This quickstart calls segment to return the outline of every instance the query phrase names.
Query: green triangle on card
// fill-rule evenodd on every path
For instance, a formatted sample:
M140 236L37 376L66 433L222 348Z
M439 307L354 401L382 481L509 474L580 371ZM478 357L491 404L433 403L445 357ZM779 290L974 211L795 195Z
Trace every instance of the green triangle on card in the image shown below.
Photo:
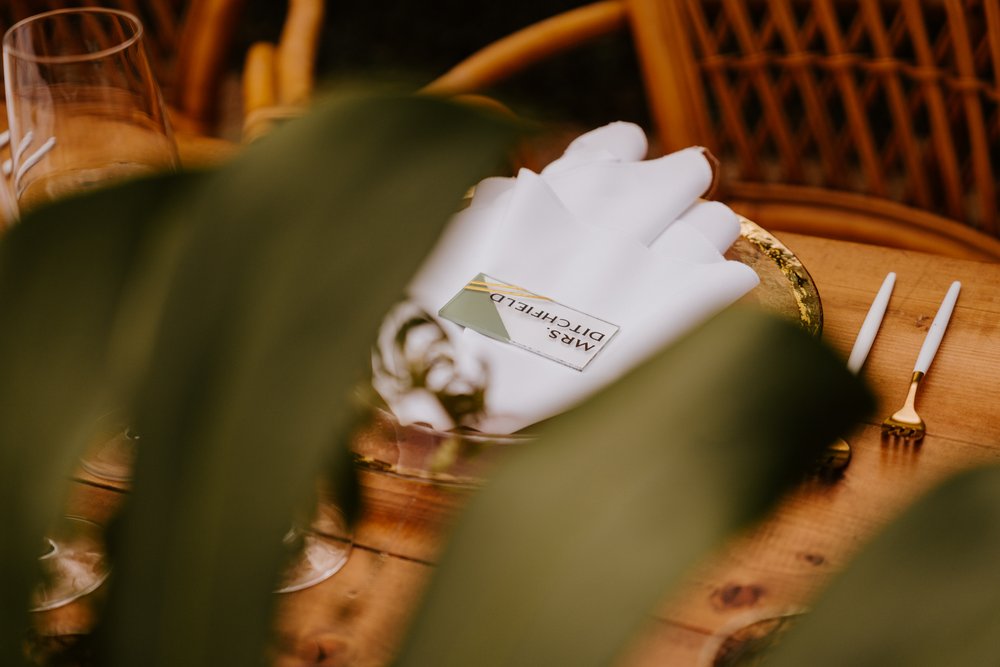
M491 299L489 292L469 290L467 283L458 294L439 311L439 316L493 338L506 342L510 342L510 336L497 310L496 305ZM485 274L480 273L469 282L487 282L488 278Z

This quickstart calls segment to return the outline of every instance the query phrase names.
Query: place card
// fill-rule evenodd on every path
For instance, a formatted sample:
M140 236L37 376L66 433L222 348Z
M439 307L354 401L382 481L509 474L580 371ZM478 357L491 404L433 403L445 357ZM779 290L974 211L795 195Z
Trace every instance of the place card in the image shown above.
M499 341L513 345L580 371L584 369L620 330L618 326L517 286L480 273L466 284L439 312L440 316L462 326Z

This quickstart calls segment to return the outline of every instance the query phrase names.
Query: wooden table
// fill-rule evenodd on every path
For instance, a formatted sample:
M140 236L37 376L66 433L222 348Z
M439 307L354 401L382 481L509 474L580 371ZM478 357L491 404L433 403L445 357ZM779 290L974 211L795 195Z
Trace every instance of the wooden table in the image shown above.
M769 521L735 540L705 562L684 588L665 600L620 663L628 667L651 665L709 665L730 633L755 621L801 610L876 531L932 485L959 469L1000 459L1000 418L995 409L1000 381L1000 266L786 234L782 239L799 256L818 284L824 307L826 340L846 357L869 304L888 269L898 272L897 285L882 329L863 372L879 398L877 415L850 438L855 456L844 477L835 483L807 482L788 497ZM372 473L362 473L365 508L351 557L342 572L314 588L281 596L275 665L382 665L389 662L429 578L449 524L465 498L459 492ZM925 333L951 280L960 279L964 287L947 335L921 391L920 410L929 426L927 438L919 450L883 448L877 422L903 402L914 360ZM74 483L73 510L98 521L105 521L119 503L121 490L82 477ZM41 624L50 631L72 632L84 629L89 620L84 602L38 616Z

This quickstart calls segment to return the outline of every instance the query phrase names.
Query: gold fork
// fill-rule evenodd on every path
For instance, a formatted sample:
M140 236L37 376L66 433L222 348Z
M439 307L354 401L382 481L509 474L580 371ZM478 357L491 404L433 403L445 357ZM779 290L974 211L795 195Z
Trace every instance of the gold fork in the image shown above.
M949 288L927 333L915 364L906 400L900 409L884 420L882 427L882 438L905 444L918 445L924 438L926 431L925 423L915 409L915 401L918 387L934 358L942 340L958 297L961 286L960 282L956 281Z

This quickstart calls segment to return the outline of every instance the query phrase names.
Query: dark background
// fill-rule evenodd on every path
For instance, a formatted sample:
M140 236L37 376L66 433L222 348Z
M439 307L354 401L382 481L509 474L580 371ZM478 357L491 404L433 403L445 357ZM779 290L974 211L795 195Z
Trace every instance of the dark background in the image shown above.
M474 3L451 0L430 0L421 3L403 0L370 0L364 3L347 3L328 0L318 65L323 87L336 87L360 80L397 84L414 89L440 75L478 49L518 29L585 3L563 0L541 0L500 3ZM527 118L588 128L616 120L632 120L650 130L639 70L627 30L530 69L490 93ZM276 40L287 9L286 2L271 0L251 0L241 40L247 45L257 39Z

